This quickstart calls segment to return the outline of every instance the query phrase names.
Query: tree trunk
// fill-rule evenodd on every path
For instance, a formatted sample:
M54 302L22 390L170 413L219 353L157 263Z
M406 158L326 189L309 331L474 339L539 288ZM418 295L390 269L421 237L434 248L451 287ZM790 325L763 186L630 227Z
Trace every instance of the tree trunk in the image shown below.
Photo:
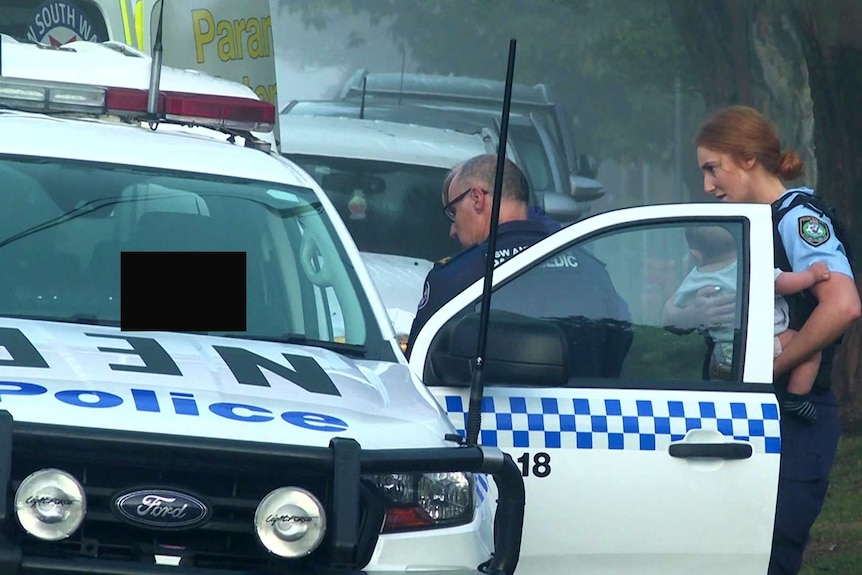
M851 237L847 238L854 267L857 271L857 288L862 280L862 239L857 231L862 223L862 156L862 108L858 105L862 98L862 41L854 24L862 20L862 5L854 0L834 1L825 6L818 0L794 0L792 13L799 29L808 66L816 121L814 139L818 155L819 176L818 191L834 205ZM862 367L859 356L862 349L862 326L858 321L845 336L836 361L833 383L842 399L847 420L862 421L862 400L859 384Z
M711 110L732 103L754 104L753 98L749 43L747 30L752 4L751 0L702 0L695 2L688 0L667 0L671 15L685 46L701 75L701 81L706 109Z

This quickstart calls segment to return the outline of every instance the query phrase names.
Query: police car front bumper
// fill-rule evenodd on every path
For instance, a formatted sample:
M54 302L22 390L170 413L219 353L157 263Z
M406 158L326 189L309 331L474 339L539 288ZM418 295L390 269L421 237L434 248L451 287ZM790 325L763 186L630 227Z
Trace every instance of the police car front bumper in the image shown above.
M525 500L524 485L520 469L511 458L496 448L470 447L364 450L351 438L334 438L327 447L290 446L144 433L33 424L14 424L8 412L0 411L0 486L6 503L0 507L0 575L57 575L78 574L99 575L262 575L273 572L250 567L221 568L219 564L205 568L194 566L156 564L152 553L134 560L107 558L91 550L88 555L56 549L45 553L28 552L27 535L13 528L16 522L9 495L15 492L18 472L13 468L23 453L29 458L38 457L40 465L59 460L108 469L121 453L125 464L132 460L147 463L196 460L198 466L215 459L223 467L264 466L268 473L284 475L288 464L320 467L328 478L331 515L327 528L330 533L327 552L329 559L323 563L301 563L294 568L282 561L278 573L309 573L313 575L341 575L362 574L367 561L356 559L364 543L369 550L367 532L359 529L360 476L381 473L471 472L492 475L498 488L498 499L494 525L494 552L489 561L463 572L473 574L512 575L519 559ZM140 540L154 540L152 533L141 532ZM456 575L462 571L446 570L446 575ZM86 530L90 510L81 529ZM79 543L82 551L87 543L83 538ZM163 463L168 470L174 465Z
M3 575L264 575L262 572L242 571L227 571L219 569L208 569L188 568L160 565L143 565L101 561L44 559L23 559L20 571L3 571ZM326 569L313 571L301 570L286 572L307 575L382 575L382 572L371 572L351 570ZM421 571L422 575L484 575L491 572L478 568L466 570ZM6 562L0 562L5 570ZM8 559L4 553L2 560ZM272 575L268 571L265 575Z

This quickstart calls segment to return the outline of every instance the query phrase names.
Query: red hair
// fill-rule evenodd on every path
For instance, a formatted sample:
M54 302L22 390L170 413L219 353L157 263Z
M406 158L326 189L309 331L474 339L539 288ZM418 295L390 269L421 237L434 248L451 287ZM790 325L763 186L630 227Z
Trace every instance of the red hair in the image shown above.
M785 180L790 180L800 177L804 172L804 163L794 149L782 151L776 129L773 124L755 109L745 106L731 106L715 112L702 127L695 141L696 145L704 147L717 152L729 154L736 162L741 163L754 158L762 165L767 172Z

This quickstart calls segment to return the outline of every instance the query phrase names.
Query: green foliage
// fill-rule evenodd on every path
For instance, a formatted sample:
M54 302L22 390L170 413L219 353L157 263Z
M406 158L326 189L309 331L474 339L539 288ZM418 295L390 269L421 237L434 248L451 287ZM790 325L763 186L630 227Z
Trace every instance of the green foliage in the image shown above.
M826 572L839 574L862 573L862 526L859 519L862 515L862 500L859 496L862 480L862 434L845 434L839 443L838 454L830 478L830 486L823 510L812 528L811 538L800 575L812 575Z
M634 339L623 369L623 375L637 375L660 379L700 379L702 375L702 363L706 349L703 335L693 332L687 335L677 335L659 327L635 325L634 330Z

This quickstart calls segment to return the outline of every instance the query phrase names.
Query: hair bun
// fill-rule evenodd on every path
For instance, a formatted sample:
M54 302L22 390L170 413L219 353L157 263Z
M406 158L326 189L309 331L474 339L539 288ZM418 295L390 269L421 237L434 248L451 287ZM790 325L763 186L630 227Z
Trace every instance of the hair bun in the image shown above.
M804 173L804 164L796 150L790 149L781 152L778 165L778 175L785 180L792 180L801 177Z

